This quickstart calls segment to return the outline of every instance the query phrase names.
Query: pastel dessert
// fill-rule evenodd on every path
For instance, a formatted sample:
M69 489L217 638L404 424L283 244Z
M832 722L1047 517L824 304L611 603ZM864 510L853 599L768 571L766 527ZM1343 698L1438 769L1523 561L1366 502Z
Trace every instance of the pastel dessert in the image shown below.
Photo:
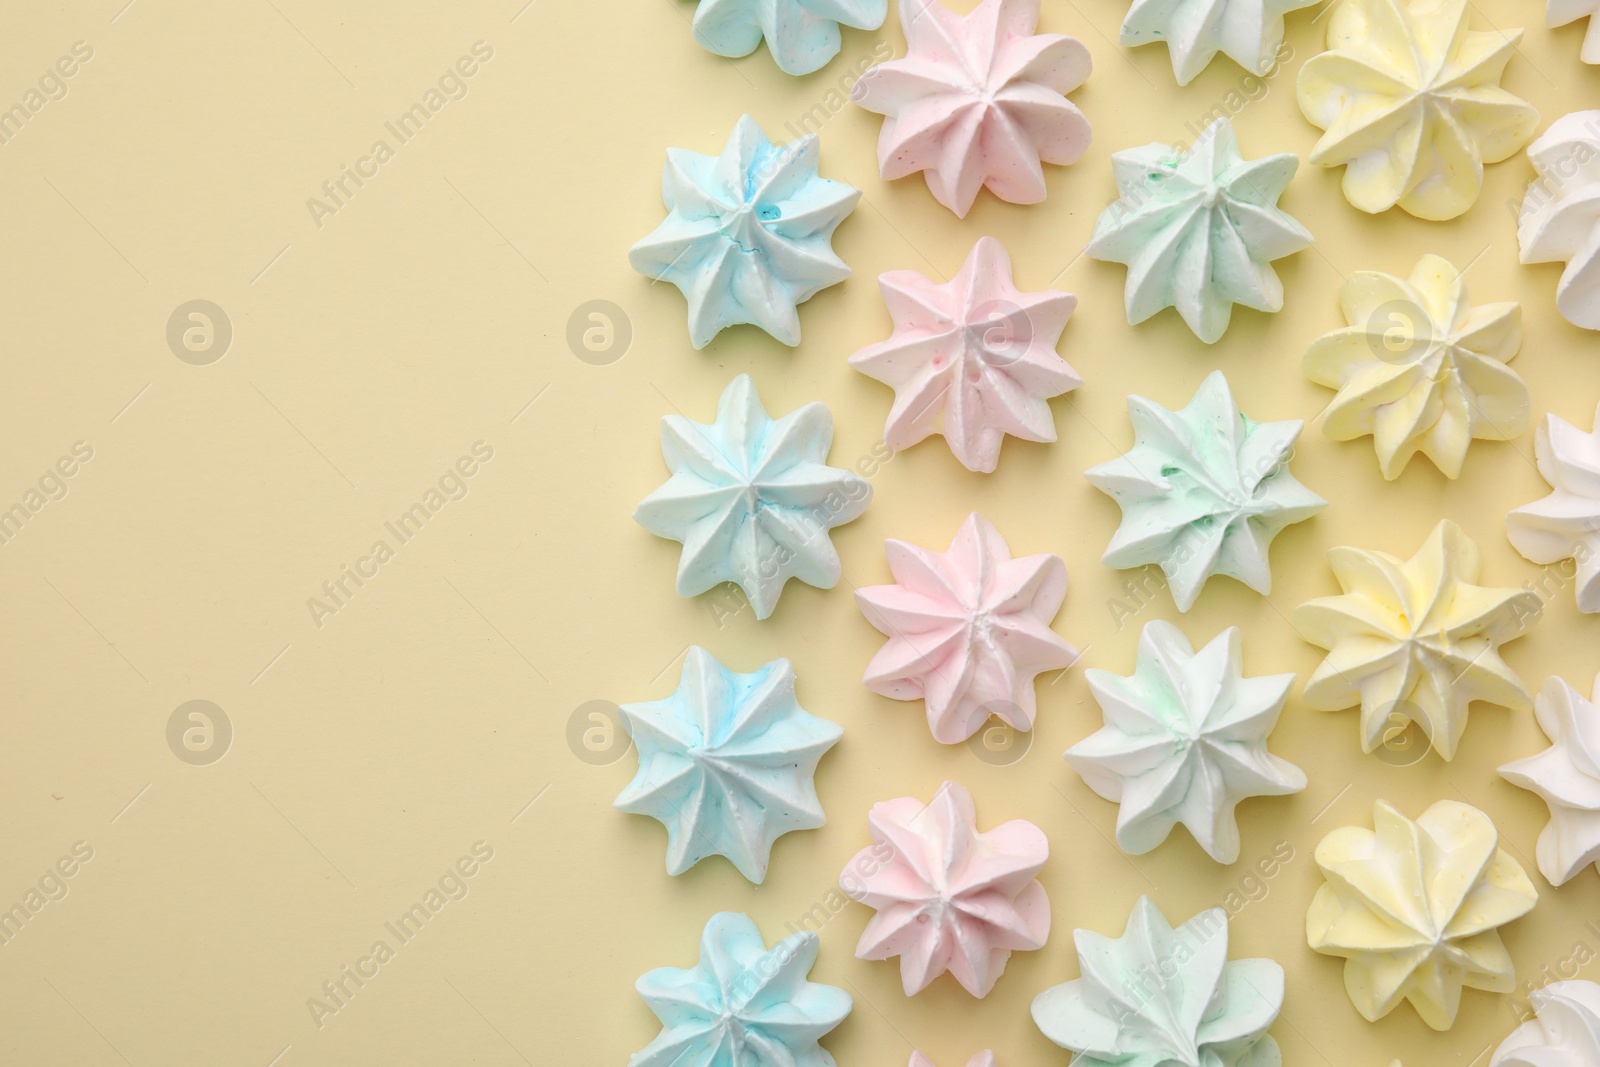
M1550 820L1538 838L1535 860L1540 871L1552 885L1562 886L1591 864L1600 870L1600 705L1600 678L1596 678L1596 700L1587 699L1560 677L1549 678L1533 703L1537 722L1550 741L1550 746L1535 755L1501 765L1499 774L1513 784L1537 794L1549 808Z
M619 810L656 819L667 829L667 874L678 876L708 855L723 855L750 881L759 885L765 878L773 842L785 833L822 827L826 821L812 781L819 759L842 737L842 727L802 710L794 695L795 676L788 659L773 660L748 675L731 671L703 648L689 647L677 689L666 699L620 706L621 717L638 751L639 770L613 804Z
M1590 64L1600 64L1600 0L1548 0L1546 25L1550 28L1560 27L1586 18L1590 19L1580 55L1583 61Z
M1468 0L1350 0L1338 4L1329 19L1326 51L1307 60L1297 78L1298 103L1307 120L1325 131L1310 154L1312 165L1346 168L1341 186L1348 201L1363 212L1378 213L1395 206L1425 220L1457 218L1472 206L1482 189L1484 165L1508 159L1528 142L1538 125L1538 110L1499 85L1523 31L1475 31L1468 28Z
M637 991L664 1026L658 1036L628 1060L631 1067L834 1067L835 1059L818 1042L841 1023L852 1010L852 998L843 989L807 980L818 953L819 937L810 930L796 932L768 950L754 922L744 913L724 912L711 916L701 937L699 962L692 968L661 967L646 973L636 982Z
M1556 981L1529 993L1528 998L1536 1017L1523 1023L1497 1047L1489 1062L1489 1067L1587 1067L1600 1062L1600 984L1586 980Z
M981 999L993 989L1013 951L1037 950L1045 944L1050 928L1050 904L1036 876L1049 854L1044 833L1028 821L1014 820L982 833L976 827L973 799L964 786L946 781L927 806L912 796L874 804L867 817L874 844L857 854L840 877L840 886L848 895L876 911L859 940L855 955L863 960L882 960L898 956L905 995L916 995L947 970L968 993Z
M1343 593L1304 602L1293 613L1293 625L1303 638L1329 652L1306 685L1303 699L1315 710L1340 710L1359 703L1362 752L1374 752L1397 722L1415 721L1442 759L1452 760L1467 724L1468 706L1475 699L1525 711L1532 701L1521 681L1500 656L1499 646L1522 635L1537 618L1542 606L1538 594L1526 589L1477 585L1482 563L1478 548L1454 522L1442 520L1412 558L1405 561L1383 552L1340 546L1329 551L1329 560Z
M983 0L967 15L957 15L936 0L899 0L899 14L909 53L866 70L850 93L864 109L885 116L877 148L882 178L892 181L922 171L934 199L964 218L982 186L1011 204L1035 204L1046 198L1043 163L1066 165L1075 162L1090 144L1090 123L1064 95L1080 86L1091 73L1090 54L1079 40L1060 34L1036 34L1040 0Z
M690 341L696 349L705 348L723 329L740 324L754 324L786 345L798 345L801 336L797 307L821 290L848 278L851 269L834 253L831 243L834 230L850 214L861 194L855 187L818 176L819 139L812 133L780 146L771 143L751 116L741 117L720 156L709 156L682 149L668 149L662 194L669 214L656 230L631 248L628 259L633 269L656 281L667 281L679 288L687 300Z
M727 57L742 57L755 51L764 39L775 62L788 75L806 75L821 69L841 50L841 25L859 29L878 29L887 17L887 0L699 0L692 24L694 39L710 52Z
M1119 44L1129 48L1159 42L1167 45L1174 75L1179 85L1187 85L1221 53L1254 75L1262 76L1273 72L1284 37L1284 17L1287 12L1316 5L1319 0L1133 0L1119 33Z
M1240 857L1240 836L1235 813L1239 801L1250 797L1287 795L1303 790L1308 782L1303 770L1267 751L1267 739L1276 724L1295 676L1290 674L1244 678L1239 628L1229 627L1197 653L1182 632L1164 620L1152 620L1141 631L1134 675L1123 677L1098 668L1086 671L1087 685L1103 713L1104 727L1066 751L1065 758L1097 795L1120 805L1115 838L1123 852L1139 855L1158 847L1179 823L1186 827L1204 851L1219 863L1231 864Z
M1230 120L1222 117L1208 126L1189 149L1155 143L1114 153L1111 162L1120 198L1100 213L1085 254L1092 258L1128 266L1124 303L1129 324L1141 323L1166 307L1174 307L1191 330L1206 344L1215 343L1227 329L1234 304L1265 312L1281 311L1284 300L1283 286L1271 262L1311 246L1314 238L1304 226L1277 206L1300 161L1290 152L1245 161Z
M1557 119L1544 134L1527 149L1537 175L1521 202L1518 229L1520 259L1523 264L1566 262L1556 290L1556 306L1566 320L1582 328L1600 331L1600 110L1574 112ZM1600 54L1600 17L1591 21L1589 40Z
M1052 553L1013 558L1004 538L985 518L972 512L945 553L932 552L903 541L889 540L884 546L895 584L860 588L855 597L867 621L889 638L867 666L863 682L870 691L898 700L923 700L932 737L944 744L957 744L975 735L993 715L1017 730L1030 731L1036 714L1035 679L1041 673L1068 667L1077 659L1076 649L1049 628L1065 597L1067 575L1064 562Z
M1532 562L1545 566L1572 559L1571 578L1575 579L1576 606L1583 613L1600 613L1600 410L1596 412L1594 430L1583 431L1555 415L1547 414L1535 433L1535 452L1538 471L1553 488L1549 495L1510 511L1506 520L1508 538L1519 553Z
M1228 917L1223 907L1208 909L1174 929L1147 895L1139 897L1122 936L1114 939L1083 929L1073 931L1082 977L1045 990L1034 999L1031 1011L1035 1023L1049 1040L1074 1052L1072 1067L1280 1067L1281 1053L1269 1030L1282 1008L1285 976L1282 967L1270 959L1228 960Z
M1087 480L1118 502L1123 518L1102 558L1108 566L1121 569L1157 564L1162 568L1180 612L1190 609L1206 581L1214 575L1226 575L1265 595L1272 589L1268 553L1272 541L1286 526L1306 520L1322 510L1328 502L1299 483L1288 468L1293 445L1304 423L1299 420L1258 423L1239 413L1224 375L1216 370L1206 377L1188 405L1175 412L1141 396L1128 397L1128 409L1135 433L1135 446L1122 456L1086 471Z
M995 1055L989 1050L985 1050L973 1055L967 1063L967 1067L996 1067ZM910 1059L908 1067L935 1067L932 1061L919 1051L914 1050Z
M889 339L863 348L849 358L850 366L894 389L896 395L885 426L885 444L898 452L934 434L942 434L953 455L969 470L986 473L995 471L1006 434L1037 443L1057 440L1049 399L1082 385L1081 377L1055 352L1058 339L1078 301L1072 294L1052 291L1022 292L1013 285L1010 257L999 240L985 236L977 241L954 280L938 284L912 270L883 273L878 282L895 327Z
M1424 255L1406 279L1374 271L1352 272L1340 289L1340 301L1348 326L1318 337L1304 355L1303 370L1311 380L1338 391L1326 410L1322 431L1332 440L1349 441L1371 434L1384 478L1398 477L1414 455L1421 451L1448 479L1458 477L1472 439L1508 440L1522 435L1531 419L1531 403L1527 386L1507 365L1518 352L1522 337L1520 304L1509 302L1471 306L1462 272L1440 256Z
M1307 940L1313 951L1346 959L1343 981L1353 1006L1369 1022L1385 1017L1403 1000L1410 1002L1427 1026L1442 1032L1455 1024L1463 987L1503 993L1515 989L1514 965L1497 929L1532 910L1538 894L1514 858L1498 846L1498 833L1488 816L1470 805L1446 799L1433 804L1414 822L1381 799L1374 804L1374 829L1357 826L1335 829L1318 844L1314 856L1327 881L1318 890L1306 915Z
M738 375L720 397L715 423L701 424L677 414L662 417L662 452L672 477L637 506L633 518L650 533L684 544L677 573L677 592L692 597L727 581L738 585L759 619L770 617L790 577L825 590L834 586L841 576L841 565L827 531L859 517L871 500L871 485L854 473L825 465L833 434L832 415L821 402L812 402L774 421L767 415L749 375Z

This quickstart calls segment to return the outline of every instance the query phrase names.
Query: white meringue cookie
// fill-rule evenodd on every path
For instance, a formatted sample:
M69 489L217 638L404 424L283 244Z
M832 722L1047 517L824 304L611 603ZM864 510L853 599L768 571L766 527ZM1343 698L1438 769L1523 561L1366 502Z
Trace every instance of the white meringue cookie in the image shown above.
M1532 756L1503 765L1497 770L1511 783L1539 795L1549 807L1551 818L1537 841L1536 862L1542 874L1556 887L1568 882L1584 868L1600 860L1600 709L1558 676L1548 679L1535 700L1535 713L1538 724L1552 743L1550 747Z
M1536 458L1539 471L1554 490L1546 496L1509 512L1506 522L1508 537L1517 551L1532 562L1547 565L1569 559L1574 561L1571 578L1576 580L1576 600L1579 610L1586 613L1600 612L1600 409L1596 413L1595 430L1585 432L1553 414L1547 414L1535 433Z
M1555 28L1586 18L1590 19L1580 56L1585 63L1600 64L1600 0L1547 0L1547 28Z
M1522 1024L1501 1043L1490 1060L1489 1067L1590 1067L1600 1063L1600 984L1585 980L1566 980L1552 983L1531 993L1529 999L1537 1017Z
M1547 131L1528 147L1528 155L1538 175L1524 196L1519 216L1518 237L1522 264L1565 261L1567 265L1557 285L1556 302L1561 315L1577 326L1600 331L1600 110L1573 112L1556 120ZM1591 28L1590 39L1594 41L1597 33Z

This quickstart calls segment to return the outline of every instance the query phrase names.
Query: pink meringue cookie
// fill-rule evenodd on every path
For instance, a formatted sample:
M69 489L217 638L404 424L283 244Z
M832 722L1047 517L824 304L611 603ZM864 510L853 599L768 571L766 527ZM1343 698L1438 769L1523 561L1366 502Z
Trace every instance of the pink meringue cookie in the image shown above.
M885 444L898 452L934 434L942 434L955 457L971 471L989 473L996 468L1005 435L1043 443L1057 440L1048 399L1079 387L1083 379L1054 351L1060 335L1077 302L1075 295L1056 291L1022 292L1013 283L1010 257L998 239L986 236L977 241L954 280L937 285L916 271L902 270L879 275L879 286L896 327L888 340L864 347L849 358L850 366L894 388L896 396L885 426Z
M958 783L946 781L926 807L913 796L877 803L867 816L875 844L859 852L840 875L841 890L876 911L858 942L856 957L876 961L899 955L903 989L908 996L918 993L946 970L970 993L981 999L992 990L1013 950L1036 950L1044 946L1050 927L1050 904L1036 875L1048 857L1048 842L1040 828L1024 820L1013 820L985 833L977 831L972 795Z
M900 0L899 11L909 55L871 67L859 79L851 95L864 109L887 116L878 141L881 176L890 181L922 170L934 198L963 218L984 184L1000 199L1019 204L1039 203L1047 195L1041 163L1074 163L1090 144L1091 128L1080 110L1062 95L1080 86L1090 74L1091 58L1083 43L1066 35L1036 33L1040 0L984 0L968 16L956 15L935 0Z
M996 1062L993 1052L989 1050L984 1050L972 1056L966 1067L996 1067ZM932 1061L919 1051L914 1049L908 1067L935 1067Z
M961 743L977 733L992 714L1019 731L1031 730L1036 710L1034 680L1039 673L1071 666L1079 653L1048 626L1063 602L1068 578L1063 560L1051 553L1013 559L1005 540L988 520L972 512L945 553L935 553L899 540L886 541L886 555L897 584L861 588L855 596L868 622L890 638L868 665L863 681L868 689L896 700L924 700L933 738L945 744Z

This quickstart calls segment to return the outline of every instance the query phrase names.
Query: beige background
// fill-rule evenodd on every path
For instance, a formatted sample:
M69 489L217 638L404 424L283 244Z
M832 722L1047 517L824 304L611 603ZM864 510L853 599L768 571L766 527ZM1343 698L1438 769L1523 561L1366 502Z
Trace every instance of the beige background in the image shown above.
M700 353L687 345L683 298L628 271L624 251L663 217L657 183L667 145L714 153L744 110L776 138L884 41L903 52L899 28L850 33L832 66L808 79L781 75L765 51L731 63L694 46L684 0L518 0L457 4L18 0L0 37L0 104L10 106L80 40L94 54L0 151L6 340L0 407L0 506L11 506L78 440L94 455L0 552L6 710L0 718L0 903L9 908L81 840L94 855L0 952L0 1062L33 1065L620 1063L658 1030L631 983L651 966L693 964L700 927L714 910L747 910L771 940L823 896L866 835L868 805L958 779L975 791L983 826L1026 816L1049 834L1054 933L1043 951L1015 956L993 995L975 1002L946 978L908 1001L894 965L853 959L867 910L852 904L825 927L815 978L853 992L857 1010L826 1042L843 1064L903 1064L915 1044L946 1066L993 1046L1002 1065L1066 1061L1027 1019L1033 994L1076 975L1072 928L1118 933L1138 893L1151 893L1175 922L1223 900L1280 841L1296 855L1232 923L1232 954L1281 960L1289 993L1275 1032L1289 1064L1470 1064L1513 1026L1509 998L1468 991L1456 1029L1434 1036L1407 1006L1371 1026L1345 1000L1338 961L1309 953L1301 933L1319 837L1388 797L1410 813L1447 796L1481 805L1528 868L1544 808L1494 776L1494 765L1542 746L1531 716L1479 706L1456 761L1393 767L1358 752L1355 713L1311 713L1294 692L1273 746L1312 774L1305 794L1246 804L1241 864L1213 865L1181 829L1157 852L1129 860L1109 844L1116 808L1092 795L1058 755L1100 723L1079 669L1042 688L1033 749L1009 767L931 742L919 707L868 695L858 677L879 639L854 609L848 587L886 581L885 536L942 549L970 508L994 520L1017 551L1063 554L1073 581L1057 626L1096 666L1129 672L1139 625L1116 626L1106 606L1126 577L1096 562L1119 516L1081 473L1132 443L1123 402L1135 389L1175 407L1217 366L1255 419L1306 418L1294 472L1333 505L1277 542L1271 598L1218 581L1181 620L1164 593L1134 622L1173 617L1198 644L1231 623L1244 627L1247 672L1309 674L1320 658L1284 621L1294 604L1337 590L1322 553L1347 542L1409 555L1441 514L1455 518L1483 547L1487 582L1516 585L1539 574L1505 542L1504 511L1543 493L1530 437L1475 445L1457 484L1418 459L1395 484L1380 480L1369 441L1335 446L1311 424L1330 397L1297 369L1308 341L1337 325L1340 275L1369 267L1404 274L1425 251L1467 263L1476 299L1522 301L1527 335L1517 362L1536 404L1587 427L1599 395L1595 339L1554 316L1555 267L1520 268L1509 209L1532 173L1523 157L1492 168L1480 203L1453 224L1359 215L1338 194L1338 173L1303 167L1282 203L1316 233L1316 247L1279 263L1289 294L1283 315L1240 312L1221 344L1202 347L1170 311L1136 329L1122 318L1123 268L1076 257L1113 190L1108 157L1117 148L1179 138L1244 77L1225 59L1179 91L1162 48L1116 48L1122 0L1046 1L1041 27L1085 40L1096 69L1074 98L1095 125L1095 144L1077 166L1049 169L1049 200L1023 209L983 196L964 223L933 202L919 178L885 185L873 166L878 118L846 105L823 128L823 173L865 190L836 244L856 276L805 305L798 351L741 327ZM980 234L1004 239L1023 287L1070 289L1082 300L1060 346L1087 384L1055 405L1059 444L1007 443L996 475L970 475L934 440L883 465L866 516L836 533L846 582L829 592L791 584L773 619L726 618L671 589L678 546L644 534L628 513L663 477L656 420L673 408L705 421L728 378L749 371L774 415L822 398L837 417L833 462L851 465L878 443L890 392L846 367L845 356L889 330L874 276L900 267L948 278ZM690 642L742 669L791 657L804 706L847 727L816 778L830 824L779 842L767 885L753 888L718 858L670 880L659 825L609 808L636 761L586 764L567 745L568 720L588 700L650 700L669 692ZM1534 0L1483 0L1475 24L1530 27L1505 83L1551 118L1600 100L1600 72L1577 62L1582 25L1547 33ZM1600 952L1600 878L1588 872L1541 903L1505 932L1522 980ZM480 440L494 450L467 487L319 629L306 604ZM479 840L494 850L467 887L319 1029L306 1002L357 960ZM1296 109L1291 79L1325 28L1309 10L1289 17L1294 59L1235 118L1247 155L1308 151L1317 135ZM1578 617L1568 588L1506 657L1532 689L1557 672L1585 691L1599 664L1596 619ZM632 348L608 366L580 362L564 341L568 315L592 298L617 302L632 320ZM164 338L174 308L200 297L223 307L235 333L225 357L205 367L179 361ZM168 749L167 720L189 699L215 701L235 730L225 759L194 767ZM384 130L480 40L494 54L409 144ZM305 203L381 137L396 153L319 229Z

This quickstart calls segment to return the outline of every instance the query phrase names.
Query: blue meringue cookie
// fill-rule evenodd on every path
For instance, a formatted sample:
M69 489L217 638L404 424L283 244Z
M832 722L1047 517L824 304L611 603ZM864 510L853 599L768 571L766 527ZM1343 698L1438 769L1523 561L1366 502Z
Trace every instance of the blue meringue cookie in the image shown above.
M812 133L780 146L770 142L752 117L742 116L719 157L669 147L663 178L663 199L670 213L657 229L630 249L630 266L652 279L669 281L682 291L689 304L688 322L692 345L703 349L723 328L752 323L787 345L796 346L801 338L797 307L820 290L849 278L850 268L832 251L831 240L835 228L850 214L861 194L855 187L818 176L819 140Z
M629 1067L834 1067L836 1061L817 1041L841 1023L854 1006L851 996L839 988L806 980L820 946L816 932L800 930L768 950L754 922L744 913L724 912L713 915L702 932L699 964L689 969L663 967L645 973L635 987L663 1024L663 1029L651 1043L630 1058Z
M887 0L701 0L693 21L693 33L699 45L714 53L727 57L741 57L754 51L765 37L768 48L780 69L791 75L806 75L822 68L841 50L840 24L860 29L878 29L887 17Z
M689 648L677 690L664 700L621 706L620 713L638 751L639 771L613 803L619 810L654 817L668 829L667 872L676 877L708 855L725 855L751 883L763 882L774 840L788 831L820 828L826 821L812 782L818 760L842 737L842 727L803 711L794 697L795 676L788 659L777 659L748 675L730 671L701 647Z
M871 499L871 485L852 472L824 465L833 432L832 416L824 405L815 401L775 421L765 413L749 375L739 375L720 397L715 423L701 424L673 415L662 417L662 451L673 476L637 506L633 518L650 532L683 543L677 577L677 592L692 597L726 581L739 585L760 620L771 614L787 581L792 577L822 589L832 588L841 576L840 562L827 531L860 516Z

